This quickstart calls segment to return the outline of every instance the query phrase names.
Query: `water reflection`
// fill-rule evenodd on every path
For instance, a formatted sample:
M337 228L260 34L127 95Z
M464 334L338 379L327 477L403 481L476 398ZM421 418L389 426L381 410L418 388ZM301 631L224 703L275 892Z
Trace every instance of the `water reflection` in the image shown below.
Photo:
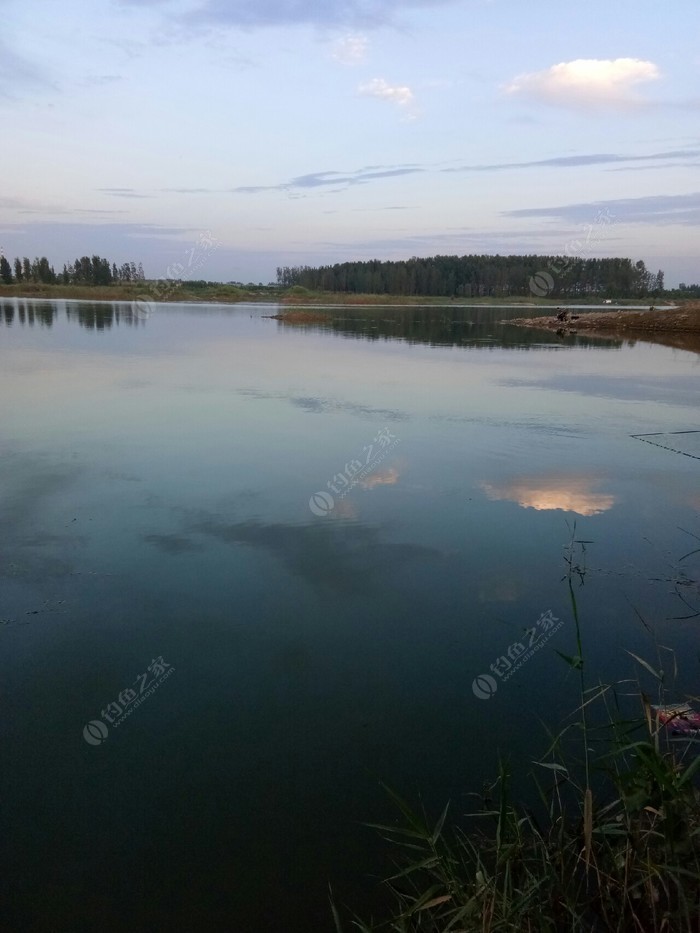
M367 597L370 593L380 594L391 574L399 574L407 567L445 561L446 557L439 549L411 542L394 542L386 540L380 527L356 523L331 523L291 524L248 520L233 522L221 521L216 515L203 515L188 527L188 533L174 542L169 535L150 534L146 540L166 553L180 553L196 546L198 537L229 546L243 546L266 551L279 559L291 574L301 578L316 588Z
M548 347L592 347L606 349L620 349L622 340L567 333L560 335L550 331L540 331L504 324L503 319L522 316L522 308L476 307L403 306L394 308L376 307L348 307L328 309L329 321L294 326L295 330L301 330L331 333L366 341L397 341L441 347L474 347L524 349ZM150 322L138 302L41 301L28 299L6 299L0 303L0 323L10 326L16 321L23 326L38 323L49 326L59 319L94 332L103 332L122 325L133 327L148 327ZM237 305L197 305L196 315L229 315L242 312ZM280 306L258 304L253 307L253 316L260 317L279 311ZM192 311L192 307L163 305L162 311ZM279 321L269 323L288 333L292 326Z
M395 466L381 471L377 471L360 481L360 485L365 489L369 490L381 485L394 485L399 481L400 475L399 471Z
M286 331L291 328L310 331L331 332L358 339L372 341L400 340L412 344L426 344L443 347L491 347L524 349L548 347L554 348L571 346L619 349L623 342L617 339L522 328L504 323L508 318L522 317L524 309L498 306L480 307L403 306L396 308L376 307L372 308L350 307L328 309L329 321L298 324L288 324L282 321L277 322L278 327ZM550 312L534 308L527 311L533 315Z
M525 311L533 316L549 316L551 309L489 306L407 306L397 307L337 306L323 310L328 313L328 321L289 325L281 321L274 322L278 329L330 332L354 339L372 341L404 341L408 343L445 347L473 347L523 349L578 347L602 349L620 349L640 342L652 342L683 350L700 353L700 335L691 333L628 335L623 338L608 334L561 332L517 327L507 323L509 318L522 317ZM143 313L142 302L100 302L11 298L0 300L0 325L51 326L62 316L65 321L93 331L105 331L119 325L148 327L148 316ZM241 305L196 305L196 313L201 316L234 314L241 310ZM258 317L280 311L280 306L255 303L253 316ZM153 305L153 310L192 310L188 305Z
M91 330L105 331L121 324L129 326L145 325L145 318L139 311L136 303L126 302L104 303L94 303L87 302L78 304L67 304L65 310L66 321L78 323L81 327Z
M8 326L12 326L16 318L19 325L32 327L36 325L51 327L57 316L58 312L55 304L48 302L4 300L0 302L0 322Z
M89 330L104 331L120 324L131 326L145 325L145 319L136 304L131 302L78 302L23 299L0 299L0 323L9 327L16 323L22 326L32 327L36 325L50 327L62 316L65 321L76 324Z
M553 474L531 478L521 477L500 485L485 483L480 484L490 500L507 500L515 502L523 508L531 508L539 511L548 510L559 510L573 512L582 516L591 516L600 514L612 508L615 503L615 496L595 491L595 486L599 485L599 479L585 474L566 474Z
M364 851L365 823L394 819L378 779L410 795L419 787L436 819L447 799L462 800L497 774L497 748L506 749L517 773L528 774L534 751L547 749L540 720L557 725L576 704L575 685L552 649L570 653L575 643L561 552L574 516L582 538L595 540L591 571L580 601L590 676L608 682L630 675L627 649L644 656L647 642L628 599L656 621L681 614L667 582L654 584L667 551L677 559L699 545L676 528L699 534L698 461L630 438L651 432L692 453L690 428L697 428L697 357L647 345L597 353L572 341L558 354L558 337L502 328L507 347L497 347L501 309L341 309L364 319L301 332L264 318L271 306L162 305L144 321L126 304L2 301L0 305L0 398L6 399L0 433L0 618L16 621L1 628L0 677L11 702L0 722L0 741L15 769L4 803L13 816L13 877L20 879L16 922L2 928L30 929L32 916L51 917L55 929L84 929L85 917L54 920L62 904L84 911L85 891L95 892L94 918L147 916L155 897L161 927L219 929L234 915L238 930L295 933L326 929L328 880L348 891L385 865ZM178 667L177 679L97 749L84 743L80 730L159 654ZM487 703L475 698L470 683L549 608L566 623L554 642ZM310 513L309 498L386 426L400 426L401 447L323 517ZM684 625L676 638L664 627L664 641L692 660L695 631ZM118 885L103 885L107 865L119 865ZM677 693L694 691L692 664ZM695 581L695 557L679 565ZM76 845L92 857L76 867ZM37 818L37 800L49 800Z

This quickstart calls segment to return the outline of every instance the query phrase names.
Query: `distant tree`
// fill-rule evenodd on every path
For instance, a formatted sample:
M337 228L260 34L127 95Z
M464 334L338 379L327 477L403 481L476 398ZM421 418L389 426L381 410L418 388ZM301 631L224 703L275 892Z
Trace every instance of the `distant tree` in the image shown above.
M42 257L36 261L36 268L37 280L42 283L53 284L56 282L56 273L46 257Z
M681 282L677 288L667 290L666 294L672 297L685 298L700 298L700 284L686 284L685 282Z
M115 282L119 281L119 273L115 262L112 265L112 280Z
M23 279L22 263L19 258L15 258L14 263L14 268L15 280L20 283Z
M84 256L74 261L74 280L76 283L89 285L94 284L92 260L88 256Z
M23 273L23 280L26 282L32 281L32 269L30 261L28 257L24 257L22 261Z
M112 280L112 274L109 261L98 256L94 255L91 260L91 280L94 285L109 285Z
M649 278L649 274L646 269L644 262L640 260L634 265L634 289L639 297L645 297L648 295L650 282Z
M299 286L309 289L351 293L368 292L403 295L431 295L449 297L501 297L530 294L532 278L546 270L554 282L549 296L556 299L592 296L623 297L642 296L648 293L652 280L658 285L658 276L650 275L641 261L634 263L628 258L597 259L576 256L498 255L454 256L414 257L404 261L385 261L351 262L319 267L300 266L296 267L281 266L277 268L277 284L283 287Z
M5 284L12 284L13 280L12 269L9 262L3 254L0 258L0 280Z
M13 280L12 275L12 267L4 256L0 256L0 281L2 281L3 285L12 285Z
M145 275L143 265L140 261L138 267L138 274L137 276L140 281L145 281Z

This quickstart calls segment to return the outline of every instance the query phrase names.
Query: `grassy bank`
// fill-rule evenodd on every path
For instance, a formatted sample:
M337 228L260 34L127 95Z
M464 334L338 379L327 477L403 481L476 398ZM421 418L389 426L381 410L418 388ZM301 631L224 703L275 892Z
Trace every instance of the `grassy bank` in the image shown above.
M254 301L279 301L279 290L263 286L242 287L216 283L200 286L194 283L151 282L147 281L102 286L42 284L32 283L8 285L0 285L0 297L22 297L34 299L59 300L118 301L186 302L201 303L217 302L228 303Z
M313 291L297 286L288 288L260 285L243 286L218 283L183 282L179 284L168 281L147 281L101 286L24 283L0 286L0 297L21 297L50 300L137 301L201 303L276 302L287 305L298 306L314 305L371 306L405 305L410 306L481 305L485 306L520 305L524 307L553 307L560 303L552 299L523 296L496 298L464 298L454 299L436 296L409 296L344 293ZM639 300L620 300L619 305L634 304ZM597 298L591 304L599 303Z
M538 305L555 305L553 301L520 297L505 299L484 298L471 300L429 296L404 296L311 291L299 286L287 288L259 285L243 286L213 283L180 283L147 281L135 283L124 283L106 286L29 284L0 285L0 297L22 297L38 299L75 299L99 301L127 301L146 300L158 302L226 303L249 302L277 302L294 306L305 305L341 305L345 306L458 304L471 303L489 305L506 303L534 307Z
M499 298L486 297L482 298L452 298L444 296L417 296L312 291L299 286L277 291L283 303L294 305L348 305L353 306L424 305L485 305L483 306L510 304L528 307L555 305L553 300L534 298L530 296L518 296Z

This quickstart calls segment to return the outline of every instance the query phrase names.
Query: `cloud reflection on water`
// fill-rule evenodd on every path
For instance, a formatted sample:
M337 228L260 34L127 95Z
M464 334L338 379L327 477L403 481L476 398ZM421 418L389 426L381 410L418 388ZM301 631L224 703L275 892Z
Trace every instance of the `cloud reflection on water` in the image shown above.
M391 467L384 470L374 472L359 482L364 489L369 490L381 485L394 485L398 483L400 476L399 470L395 467Z
M521 477L502 484L481 483L481 487L490 500L506 500L513 501L524 508L532 508L539 511L546 510L560 510L574 512L583 516L597 515L612 508L615 503L615 498L612 494L595 491L598 481L595 477L585 474L551 474L535 477Z
M347 524L319 522L305 524L269 523L250 520L226 522L211 514L203 513L188 527L188 533L215 540L225 545L238 546L242 545L267 552L281 560L292 574L316 587L367 596L370 592L381 592L392 577L402 575L407 568L431 562L433 566L445 560L445 556L439 549L411 542L395 542L386 539L379 527L352 523Z

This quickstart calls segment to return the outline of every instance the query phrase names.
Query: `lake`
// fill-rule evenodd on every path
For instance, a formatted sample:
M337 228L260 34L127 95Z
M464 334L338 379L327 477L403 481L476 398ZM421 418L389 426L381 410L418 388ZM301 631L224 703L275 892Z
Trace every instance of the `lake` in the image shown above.
M156 305L149 314L128 304L12 300L0 301L0 592L3 885L3 930L44 931L197 929L298 933L333 929L327 893L366 914L380 903L376 880L391 870L385 849L367 823L394 819L382 781L436 815L448 799L456 816L475 807L471 797L495 777L499 754L523 775L548 746L544 725L557 728L577 704L577 680L556 652L576 652L564 557L571 535L587 541L585 585L576 587L589 682L642 676L629 651L656 662L656 642L674 648L678 661L676 696L697 692L697 618L686 618L698 604L697 538L700 533L700 355L650 343L523 330L501 322L523 308L344 308L330 324L293 327L268 318L277 305Z

